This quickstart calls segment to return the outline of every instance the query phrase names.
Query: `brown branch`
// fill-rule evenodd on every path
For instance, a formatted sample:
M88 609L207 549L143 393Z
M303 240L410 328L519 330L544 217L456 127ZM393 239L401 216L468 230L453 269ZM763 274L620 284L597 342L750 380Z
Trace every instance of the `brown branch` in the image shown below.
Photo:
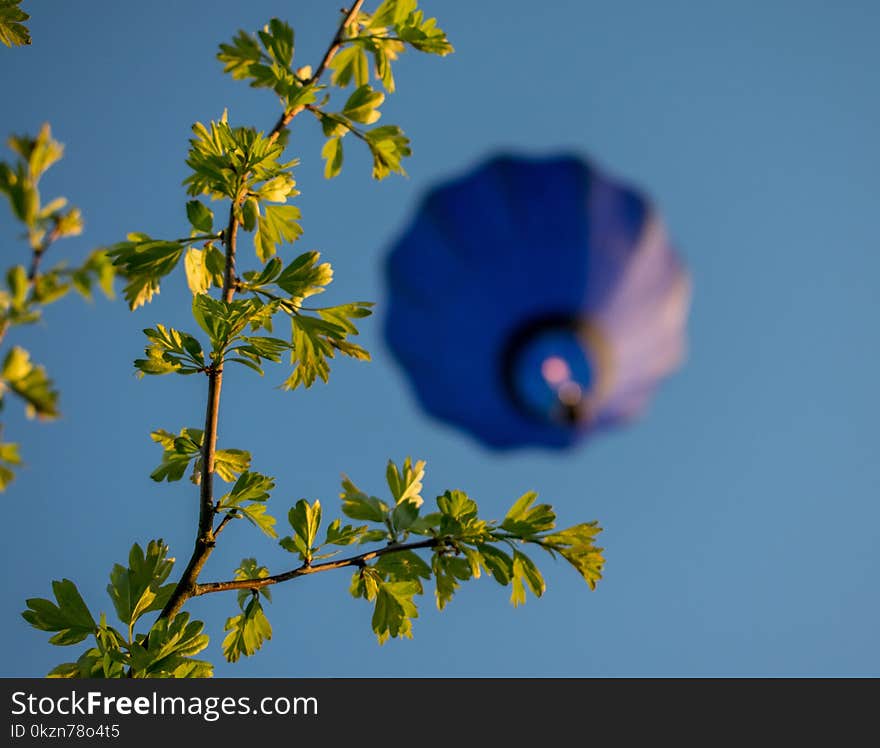
M228 228L224 234L224 243L226 247L226 260L224 277L223 296L223 300L228 303L232 300L236 287L235 260L238 223L235 214L235 201L230 208Z
M57 224L55 226L40 244L33 249L32 259L30 269L28 275L28 281L32 283L36 280L43 255L59 236L59 228Z
M40 244L32 249L32 257L30 267L27 275L27 279L29 286L29 304L35 299L35 282L39 274L40 265L44 254L49 248L59 237L59 228L57 223ZM10 319L4 319L0 324L0 343L4 340L10 326Z
M356 0L350 9L346 12L345 16L318 67L310 78L304 82L302 86L309 86L315 84L322 76L332 60L345 42L345 33L348 27L358 14L365 0ZM274 141L296 116L304 110L306 105L298 105L282 113L269 135L270 141Z
M213 496L213 478L218 426L220 396L222 385L222 367L215 365L208 368L208 400L206 409L200 490L200 507L198 529L195 545L187 566L168 601L158 618L173 618L191 596L201 594L197 579L214 548L216 536L229 520L228 516L222 519L215 533L213 526L216 513ZM226 257L222 298L227 304L233 299L237 284L235 266L238 223L235 214L236 205L234 200L230 208L228 225L223 236ZM319 79L342 44L345 31L362 6L364 0L357 0L346 14L318 68L306 84L311 85ZM303 107L295 107L282 115L271 132L269 140L274 140Z
M184 604L195 592L198 576L213 551L215 540L213 525L215 510L213 504L213 477L216 448L220 395L222 384L222 368L216 367L208 370L208 398L206 413L200 486L199 518L197 535L194 548L189 561L174 591L160 614L159 618L173 618Z
M406 544L394 544L375 550L344 559L312 565L304 565L283 573L259 579L247 579L197 584L193 595L197 596L217 592L246 589L254 590L316 573L354 566L362 567L369 561L387 554L409 550L425 549L448 545L450 541L446 538L430 538L425 540Z
M226 513L214 531L214 537L216 541L216 539L225 527L231 520L235 519L237 515L235 511L231 511Z

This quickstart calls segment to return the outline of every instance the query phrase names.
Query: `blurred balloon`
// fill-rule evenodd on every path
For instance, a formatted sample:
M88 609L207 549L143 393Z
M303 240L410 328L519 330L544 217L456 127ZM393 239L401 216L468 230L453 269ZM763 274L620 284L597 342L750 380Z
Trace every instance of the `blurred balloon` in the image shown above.
M660 219L645 196L580 159L569 155L536 159L501 154L459 178L438 185L427 193L408 228L392 247L386 266L389 296L385 326L386 340L409 378L424 410L465 430L490 447L503 448L531 445L561 447L574 444L592 431L634 418L644 409L659 380L679 365L684 353L689 294L689 276L671 247Z

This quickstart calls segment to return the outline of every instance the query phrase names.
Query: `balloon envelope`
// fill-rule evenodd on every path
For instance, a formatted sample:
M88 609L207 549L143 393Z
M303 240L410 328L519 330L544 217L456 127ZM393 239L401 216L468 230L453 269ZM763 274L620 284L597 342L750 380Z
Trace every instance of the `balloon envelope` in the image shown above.
M387 343L407 375L425 411L464 430L491 447L541 446L562 447L574 444L593 431L631 419L644 409L659 380L678 366L684 354L690 280L669 242L663 224L646 197L581 159L570 155L536 159L502 154L428 191L407 228L394 244L387 259L388 302L384 328Z

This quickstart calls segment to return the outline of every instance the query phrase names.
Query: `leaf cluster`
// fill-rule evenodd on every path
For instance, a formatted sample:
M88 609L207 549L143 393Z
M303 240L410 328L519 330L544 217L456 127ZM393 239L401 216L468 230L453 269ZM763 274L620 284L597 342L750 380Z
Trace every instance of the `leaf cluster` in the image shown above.
M13 215L24 227L31 257L29 270L22 264L14 264L5 273L5 284L0 284L0 341L13 327L35 323L41 319L43 307L61 299L72 290L91 301L94 287L99 286L108 298L112 298L114 270L107 254L100 250L92 252L79 266L70 267L64 260L48 268L41 265L44 254L56 240L79 235L83 228L82 216L78 208L68 208L66 199L60 196L44 204L40 194L40 180L49 168L63 158L64 146L52 138L50 125L44 124L35 138L25 135L10 137L7 142L15 157L11 162L0 161L0 191L7 200ZM24 401L27 415L49 420L58 416L58 393L43 367L32 363L28 351L15 345L5 354L0 372L0 408L6 392L13 392ZM16 444L5 444L8 454L0 459L0 492L15 477L12 468L21 465ZM5 34L3 20L20 12L9 3L0 1L0 39Z
M246 298L225 301L201 292L193 297L193 317L208 339L205 347L193 334L160 325L143 330L149 341L143 358L135 360L134 365L141 375L209 373L229 362L242 365L264 375L263 362L281 363L284 354L288 355L293 371L282 384L282 389L293 389L301 385L309 387L319 378L326 382L329 378L329 361L338 353L359 360L369 360L369 352L349 339L359 333L355 321L371 314L372 303L357 302L335 306L307 309L303 305L304 299L324 291L332 279L332 267L327 263L319 263L319 252L308 252L299 256L285 267L279 257L271 259L260 272L245 272L238 289L251 295ZM273 319L279 312L289 317L290 339L285 339L258 332L273 332Z
M0 0L0 40L6 47L30 45L32 40L29 30L23 23L29 20L30 16L19 7L23 0Z
M242 590L238 591L238 605L241 613L228 619L223 630L228 632L223 642L223 652L227 661L236 662L242 655L250 656L263 647L264 642L272 638L272 628L263 610L263 601L271 602L271 594L268 589L250 590ZM261 566L252 558L245 558L233 575L236 580L258 580L269 576L269 571L265 566Z
M193 658L208 645L209 637L203 633L204 624L183 613L171 620L160 618L142 634L134 629L146 613L161 610L176 585L166 584L175 560L168 557L168 547L160 540L153 540L143 549L138 543L132 546L126 565L115 564L111 572L107 591L118 619L123 625L122 630L108 624L104 612L96 619L73 582L67 579L52 582L54 600L33 597L26 601L27 609L21 614L34 628L53 633L49 643L59 646L75 645L93 636L95 642L74 661L61 664L49 672L49 677L68 678L86 677L103 678L211 677L213 670L211 663Z
M299 499L287 514L291 533L279 539L280 546L297 557L300 565L294 576L349 566L357 567L350 584L351 595L373 603L372 628L380 643L395 637L412 638L412 621L419 616L416 598L424 593L426 585L433 580L435 604L442 610L452 599L462 583L486 575L511 589L510 600L515 607L526 602L527 590L539 598L546 591L543 576L525 549L536 548L568 562L593 589L600 578L605 557L594 541L601 530L594 521L559 530L552 506L536 503L537 494L526 493L515 502L500 522L481 519L477 503L462 491L446 491L435 499L436 510L425 512L422 494L426 463L406 458L400 466L390 460L385 473L390 497L389 501L367 494L345 476L342 483L342 514L358 524L345 524L342 518L332 519L321 538L323 510L320 500ZM346 546L381 543L379 547L341 561L335 559ZM246 623L244 606L241 615L226 625L235 632ZM267 591L261 585L248 590L255 596L248 604L259 605L258 593ZM269 571L245 578L237 571L235 579L266 579ZM252 653L238 647L230 651L233 658ZM260 620L259 631L269 626ZM250 558L241 563L257 564Z
M327 178L336 177L341 171L344 159L343 138L350 133L367 144L373 159L373 178L382 179L393 173L405 174L401 161L412 154L409 140L397 125L385 125L366 129L380 119L385 94L373 88L370 81L375 80L389 93L395 90L392 63L409 46L419 51L443 56L454 50L434 18L426 18L415 0L384 0L373 14L358 12L342 30L334 46L334 53L329 60L331 76L329 85L320 83L313 73L311 66L294 67L294 32L289 25L274 18L256 35L240 30L230 43L222 44L217 56L233 79L247 81L254 88L270 88L279 96L287 119L303 109L308 109L320 122L325 140L322 150ZM331 107L332 90L345 88L353 83L356 87L340 108Z

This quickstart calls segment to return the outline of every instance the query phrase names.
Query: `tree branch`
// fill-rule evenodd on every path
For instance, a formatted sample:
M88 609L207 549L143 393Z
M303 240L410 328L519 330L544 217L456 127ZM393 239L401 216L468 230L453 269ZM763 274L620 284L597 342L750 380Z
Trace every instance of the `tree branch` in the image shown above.
M216 536L213 526L216 513L213 496L213 479L218 427L220 395L222 386L222 366L214 365L208 369L208 400L206 409L200 490L200 505L198 530L194 548L186 568L170 598L158 618L173 618L191 596L201 594L197 579L214 548ZM235 267L238 222L235 216L235 200L230 207L228 226L223 235L226 257L222 298L227 304L233 299L237 285ZM311 85L319 79L340 47L347 27L360 10L364 0L356 0L345 16L319 66L306 84ZM283 113L268 137L274 141L294 117L301 111L303 107L297 107ZM218 533L230 519L224 518L218 527Z
M433 548L450 544L449 538L432 538L411 543L395 544L344 559L312 565L304 565L283 573L259 579L247 579L205 583L196 585L194 596L217 592L246 589L254 590L313 574L326 571L354 566L364 566L368 561L388 554L410 550Z
M346 13L330 45L326 51L318 67L310 78L302 84L305 86L313 85L321 78L332 60L345 42L345 33L347 28L356 17L362 7L364 0L356 0L352 6ZM304 110L306 105L299 105L283 112L270 133L269 137L270 141L274 141L296 116Z
M40 244L33 249L32 260L28 276L29 282L33 283L38 275L41 261L44 254L50 246L59 237L59 229L57 223L55 226Z
M34 298L34 290L35 282L39 274L39 270L43 255L49 248L59 237L59 232L57 224L38 246L32 249L32 255L31 264L28 273L27 278L29 286L29 304ZM0 324L0 344L4 340L10 326L10 319L4 319Z

